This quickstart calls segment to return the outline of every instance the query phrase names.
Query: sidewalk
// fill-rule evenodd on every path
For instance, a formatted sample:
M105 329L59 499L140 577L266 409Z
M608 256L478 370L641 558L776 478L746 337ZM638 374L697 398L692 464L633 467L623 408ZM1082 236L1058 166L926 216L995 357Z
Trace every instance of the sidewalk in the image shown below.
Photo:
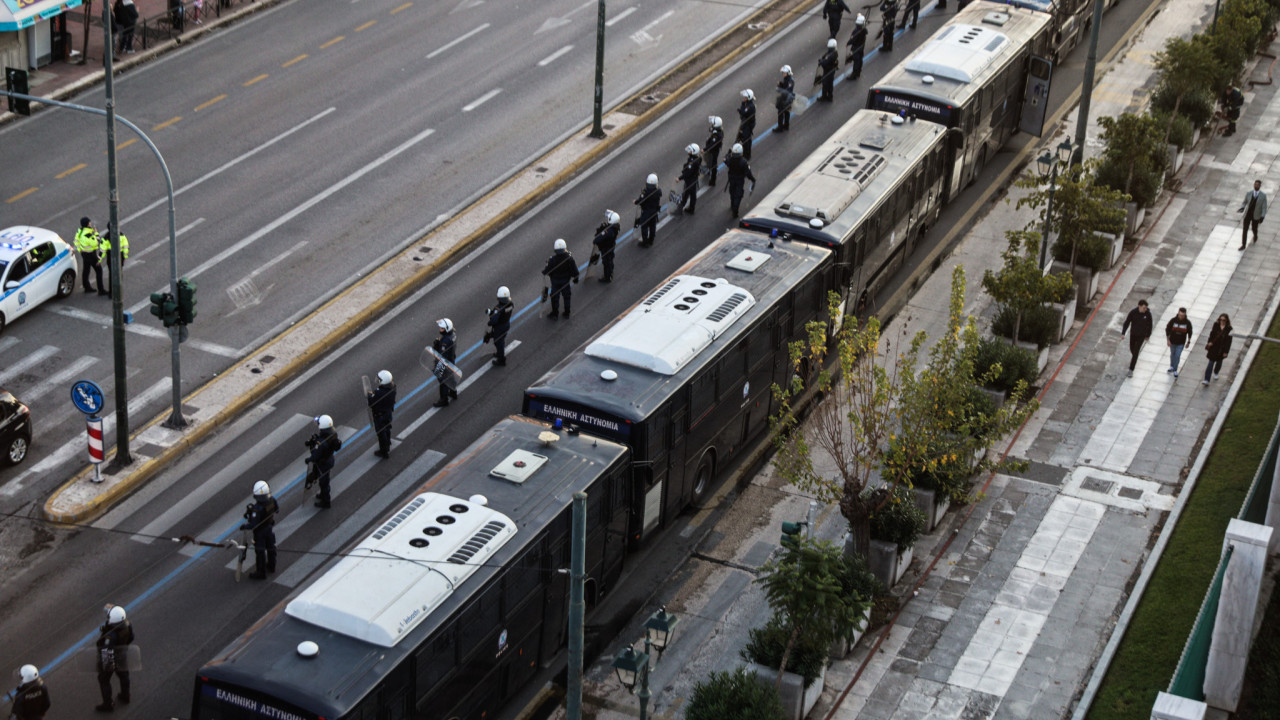
M975 505L954 509L935 532L917 543L912 569L893 591L902 605L897 620L865 637L853 653L828 668L823 695L809 717L841 720L889 718L1063 718L1071 715L1112 632L1162 517L1182 492L1204 436L1240 381L1248 343L1237 343L1218 381L1201 386L1205 361L1202 333L1219 313L1229 313L1237 333L1263 332L1280 278L1280 250L1273 235L1239 253L1238 200L1257 178L1274 193L1280 154L1280 100L1272 84L1249 89L1241 133L1231 138L1203 137L1178 175L1182 187L1151 210L1132 254L1101 279L1096 313L1078 321L1065 342L1054 347L1043 378L1042 408L1008 447L1008 457L1030 461L1024 476L994 475ZM658 601L681 618L679 635L650 676L654 717L679 717L695 686L713 671L735 668L749 629L762 626L771 614L753 573L776 550L782 521L803 519L809 500L766 469L753 480L669 585L658 591ZM1000 267L1005 230L1024 226L1030 216L1016 211L1012 197L983 217L886 329L884 338L923 331L935 338L945 327L952 268L962 264L967 276L966 311L986 330L996 310L979 285L984 270ZM1205 0L1169 0L1096 85L1085 155L1097 155L1098 117L1136 109L1155 82L1151 58L1171 35L1186 35L1212 18L1213 3ZM585 692L601 720L629 716L636 706L612 675L609 653L589 669ZM1143 350L1133 379L1126 379L1129 349L1118 333L1124 314L1145 298L1156 316L1156 336ZM1165 372L1170 362L1160 331L1181 305L1187 307L1196 331L1177 379ZM816 536L838 542L848 528L836 508L828 506L820 513ZM1041 143L1049 148L1074 135L1074 108L1059 130ZM622 637L642 637L640 623L653 608L644 608Z

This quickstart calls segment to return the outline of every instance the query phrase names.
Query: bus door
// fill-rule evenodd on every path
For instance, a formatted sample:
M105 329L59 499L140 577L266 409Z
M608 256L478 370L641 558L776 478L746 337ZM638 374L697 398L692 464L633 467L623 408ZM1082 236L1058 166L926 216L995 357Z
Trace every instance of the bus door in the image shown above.
M1019 124L1019 130L1041 138L1047 111L1052 69L1052 64L1048 59L1033 55L1029 61L1027 82L1024 93Z
M691 497L691 488L686 486L685 460L687 444L688 409L686 392L677 392L669 405L669 432L667 437L668 497L666 503L668 507L668 520L675 517Z

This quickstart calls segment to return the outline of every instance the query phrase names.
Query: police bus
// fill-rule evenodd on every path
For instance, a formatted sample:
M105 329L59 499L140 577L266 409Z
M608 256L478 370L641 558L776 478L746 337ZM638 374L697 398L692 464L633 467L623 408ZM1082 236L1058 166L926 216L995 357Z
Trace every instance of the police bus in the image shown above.
M957 191L978 177L988 159L1018 130L1041 136L1046 113L1052 64L1048 59L1053 31L1053 15L985 0L977 0L960 12L868 91L868 108L902 114L936 122L959 131L950 187Z
M685 506L705 498L716 479L760 439L776 406L769 387L791 378L787 344L803 336L806 322L826 316L826 293L834 288L832 253L827 248L781 240L735 228L721 236L638 303L539 379L524 394L523 413L534 418L562 421L631 447L634 478L630 538L636 544L673 520Z
M1053 32L1050 46L1051 60L1055 66L1074 48L1083 41L1090 28L1094 4L1092 0L1004 0L1010 5L1020 8L1026 8L1049 14L1053 19Z
M884 111L859 110L840 130L815 150L739 222L742 227L830 248L836 255L835 282L844 303L866 292L871 298L909 256L919 238L932 226L953 189L949 185L953 149L947 135L958 132L926 120L908 120Z
M521 416L502 420L431 479L403 507L310 584L277 607L197 672L191 716L197 720L388 720L491 717L541 670L554 665L567 637L568 580L556 570L569 567L571 499L574 492L587 492L587 608L612 588L622 569L629 504L630 452L626 445L566 431Z

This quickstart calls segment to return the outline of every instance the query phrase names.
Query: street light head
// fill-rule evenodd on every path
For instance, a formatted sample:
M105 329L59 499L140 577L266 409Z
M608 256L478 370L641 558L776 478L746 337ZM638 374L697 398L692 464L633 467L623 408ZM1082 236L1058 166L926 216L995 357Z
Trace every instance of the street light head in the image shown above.
M1042 179L1047 179L1055 163L1055 157L1047 151L1036 160L1039 173Z
M638 677L642 669L647 665L648 655L642 652L637 652L633 647L628 647L618 652L610 665L615 669L618 679L630 692L634 692Z
M665 607L661 607L643 623L648 640L660 655L672 640L675 627L679 619L676 615L665 611Z
M1074 151L1075 147L1071 140L1065 140L1057 146L1058 154L1058 158L1062 163L1066 163L1070 162L1071 157Z

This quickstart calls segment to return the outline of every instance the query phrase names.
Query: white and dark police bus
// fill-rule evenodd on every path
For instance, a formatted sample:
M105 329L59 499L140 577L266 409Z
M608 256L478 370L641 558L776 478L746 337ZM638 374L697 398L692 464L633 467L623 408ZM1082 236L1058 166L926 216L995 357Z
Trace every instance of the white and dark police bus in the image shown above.
M1054 17L1050 14L986 0L977 0L961 11L868 91L867 108L928 120L959 130L950 186L954 192L973 181L1007 139L1020 130L1038 136L1042 133L1047 107L1052 65L1050 59Z
M491 717L539 672L565 660L559 656L567 637L568 576L556 572L570 564L571 498L579 490L588 494L587 539L587 609L612 588L622 569L629 512L630 450L623 444L567 431L524 417L503 419L427 482L413 498L314 581L280 605L198 671L191 716L198 720L391 720Z
M1085 41L1091 26L1094 1L1090 0L1000 0L1014 7L1034 10L1051 15L1054 29L1050 46L1050 58L1055 66L1075 47ZM1113 0L1107 0L1106 5L1110 5Z
M807 321L826 318L826 293L835 289L832 251L815 245L779 240L737 228L726 232L629 310L525 390L523 413L537 419L558 420L631 447L633 474L629 536L634 545L669 523L687 506L705 498L719 476L763 437L776 404L769 389L774 382L785 384L791 375L787 344L803 336Z
M949 200L953 146L948 136L958 132L927 120L904 120L898 115L881 111L859 110L840 130L815 150L739 222L742 227L828 248L835 252L835 284L846 306L853 298L873 297L910 255L917 241L935 222L942 206ZM858 310L856 303L841 310Z

